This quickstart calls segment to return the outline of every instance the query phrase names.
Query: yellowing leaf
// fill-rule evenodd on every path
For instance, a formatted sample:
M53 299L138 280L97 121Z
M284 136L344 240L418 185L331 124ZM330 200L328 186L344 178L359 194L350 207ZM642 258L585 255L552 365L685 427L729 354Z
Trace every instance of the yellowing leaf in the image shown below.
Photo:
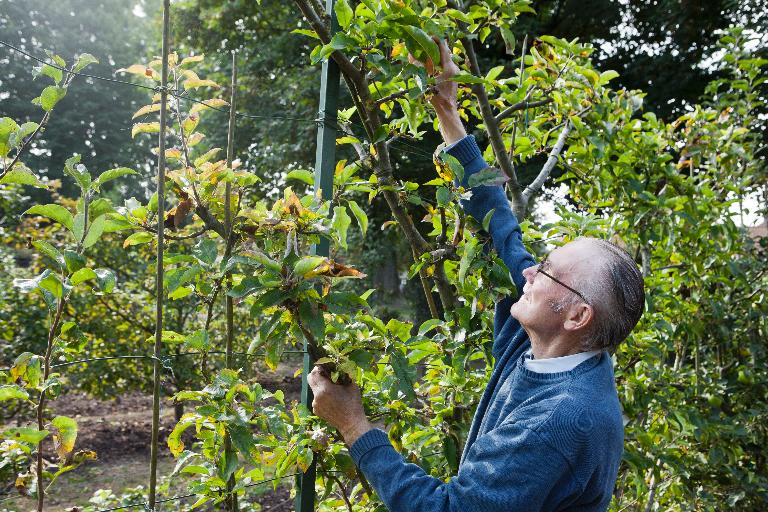
M189 79L183 82L183 86L185 90L196 89L202 87L206 87L219 88L220 86L215 82L211 80L207 79Z
M57 453L60 459L64 460L67 456L73 450L77 436L78 428L76 421L74 419L64 416L57 416L51 421L54 445Z
M187 140L187 146L192 147L196 145L200 142L202 141L205 136L205 135L199 132L198 132L191 134Z
M154 80L159 80L160 78L159 73L150 67L140 64L134 64L126 68L121 68L115 71L118 73L127 73L146 78L150 78Z
M154 112L158 112L161 108L161 104L155 103L150 105L146 105L140 108L132 117L134 119L143 115Z
M394 45L392 50L391 53L391 58L395 58L401 55L406 51L405 44L401 42Z
M138 123L134 124L131 134L133 139L137 134L144 133L159 133L160 129L160 122L151 122L149 123Z
M204 57L204 53L199 55L189 56L184 58L179 64L179 67L183 67L190 64L203 61Z
M190 115L213 108L220 108L229 106L228 102L222 99L218 98L213 98L204 101L204 103L195 103L189 111Z

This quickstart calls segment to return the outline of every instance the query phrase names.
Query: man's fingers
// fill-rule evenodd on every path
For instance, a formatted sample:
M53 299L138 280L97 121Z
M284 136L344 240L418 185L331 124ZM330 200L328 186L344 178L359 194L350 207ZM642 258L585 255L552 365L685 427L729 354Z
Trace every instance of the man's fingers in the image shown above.
M307 377L307 381L310 386L314 390L319 388L323 386L328 380L323 370L319 366L315 366L312 370Z

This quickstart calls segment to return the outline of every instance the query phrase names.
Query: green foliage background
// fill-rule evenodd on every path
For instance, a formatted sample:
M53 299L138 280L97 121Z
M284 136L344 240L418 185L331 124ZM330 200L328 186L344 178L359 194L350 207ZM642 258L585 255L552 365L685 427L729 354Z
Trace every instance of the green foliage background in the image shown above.
M226 114L172 99L169 198L173 211L163 221L171 238L166 256L166 349L164 394L176 396L178 424L167 444L179 461L173 478L187 478L202 503L219 503L227 486L242 497L254 482L303 470L315 456L320 459L320 510L376 510L381 506L352 468L345 447L304 409L255 383L244 360L226 370L215 354L224 346L223 294L236 300L237 350L274 367L306 339L322 363L362 381L369 413L386 424L394 444L411 460L442 479L454 474L473 409L489 373L493 303L512 293L508 273L485 244L481 225L463 217L451 162L433 164L431 154L439 139L424 97L429 77L405 59L408 52L432 53L429 35L451 35L463 65L461 105L468 126L477 134L489 162L501 165L471 87L483 86L496 113L528 97L549 102L539 108L522 110L498 122L522 186L532 183L565 126L568 143L550 177L568 189L556 223L542 222L532 201L525 239L534 252L585 235L614 238L624 244L644 270L649 303L641 323L614 357L627 439L612 510L761 510L768 498L766 459L768 407L765 239L749 235L731 211L747 197L758 197L762 216L766 216L765 100L764 13L750 3L706 10L693 3L621 8L612 2L588 2L577 9L572 2L542 2L534 14L525 2L474 2L465 15L440 2L336 2L345 37L319 45L291 2L216 2L200 0L174 4L177 61L172 65L176 89L195 99L228 98L195 77L228 83L230 49L239 50L238 110L257 117L239 119L235 151L241 165L228 167L214 149L226 146ZM72 388L104 396L150 387L149 360L95 361L48 372L51 363L148 352L153 329L153 250L157 203L128 172L103 190L88 183L107 169L128 165L147 177L154 135L129 135L130 118L138 106L158 100L114 85L73 81L38 144L51 152L25 155L21 160L36 177L65 178L63 188L29 189L20 178L0 180L4 273L0 278L0 356L7 367L0 393L8 416L38 407ZM350 108L369 108L354 91L344 91L342 125L350 134L341 144L332 203L319 201L309 191L319 67L308 65L335 50L361 65L374 98L403 93L374 109L386 127L374 133ZM101 60L86 71L105 76L136 61L148 63L142 44L156 45L156 26L84 23L102 30L89 47L75 37L81 26L56 22L86 9L77 2L30 8L5 0L2 38L38 30L54 38L25 49L37 55L44 46L66 56L86 50ZM3 82L3 129L37 117L41 111L27 102L51 81L44 75L31 85L10 79L29 73L29 64L11 55ZM34 459L45 425L6 430L5 458ZM71 471L90 457L63 442L73 430L67 419L56 419L58 472ZM428 245L416 257L392 216L391 193ZM442 313L433 319L420 290L419 271L438 290L443 275L452 295L433 293ZM238 193L232 242L222 228L224 182ZM332 239L332 260L306 256L321 234ZM473 34L482 74L468 74L466 33ZM119 77L152 83L156 61ZM391 136L392 180L383 173L382 140ZM156 111L150 108L133 130L153 134ZM650 20L661 11L671 37L663 39ZM99 6L127 15L136 5L117 3ZM91 172L64 162L77 150ZM80 231L53 204L86 221ZM20 481L34 495L34 467ZM630 17L641 35L620 30ZM525 59L521 67L522 34L528 34ZM184 445L186 430L194 431L195 443ZM715 32L736 21L742 28ZM207 52L205 60L182 57ZM14 151L2 155L4 168Z

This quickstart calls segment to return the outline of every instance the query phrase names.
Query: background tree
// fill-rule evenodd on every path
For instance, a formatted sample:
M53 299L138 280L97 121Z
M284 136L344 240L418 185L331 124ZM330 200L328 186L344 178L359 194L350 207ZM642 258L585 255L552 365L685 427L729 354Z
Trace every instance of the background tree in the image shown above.
M117 0L100 0L97 5L87 0L67 0L52 2L41 0L1 0L0 5L0 39L38 57L47 50L69 59L74 55L88 51L100 61L91 67L88 73L112 78L114 70L134 60L154 44L153 33L147 22L157 10L157 3L140 0L129 2ZM75 152L83 153L84 164L96 169L107 169L129 164L141 170L149 162L142 147L130 143L130 131L125 126L144 94L135 88L86 78L77 77L76 84L58 104L56 110L56 120L37 138L26 164L40 175L53 179L62 179L65 160ZM23 121L36 121L37 108L29 103L40 91L29 85L39 64L6 47L0 47L4 72L0 80L0 115ZM138 177L121 185L133 194L143 193L142 179ZM62 193L70 197L77 192L71 182L62 180ZM33 198L40 199L44 192L30 192Z

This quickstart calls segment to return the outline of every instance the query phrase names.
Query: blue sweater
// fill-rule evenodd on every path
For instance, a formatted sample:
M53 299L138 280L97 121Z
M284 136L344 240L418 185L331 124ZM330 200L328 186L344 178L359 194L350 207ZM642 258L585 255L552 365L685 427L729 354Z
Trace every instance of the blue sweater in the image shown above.
M361 436L350 449L353 459L391 512L496 512L577 510L582 511L606 510L610 502L623 448L623 425L610 357L606 352L583 362L571 371L546 374L533 372L524 367L525 352L530 348L530 340L521 326L508 312L515 297L508 297L497 303L494 321L494 370L476 411L457 474L447 483L426 474L419 466L407 463L392 446L385 432L375 429ZM519 290L525 284L521 271L535 262L523 246L521 229L500 186L474 188L471 199L463 205L465 210L479 221L495 207L489 229L495 248L508 267ZM469 136L448 150L465 168L465 178L487 166L473 137Z

